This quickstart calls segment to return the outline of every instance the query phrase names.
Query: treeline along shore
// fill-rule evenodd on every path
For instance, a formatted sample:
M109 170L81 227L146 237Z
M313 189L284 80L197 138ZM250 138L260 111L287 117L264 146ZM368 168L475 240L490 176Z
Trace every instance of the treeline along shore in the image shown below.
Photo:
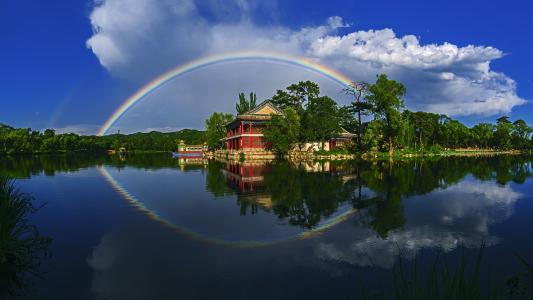
M205 131L190 129L185 129L175 132L164 133L155 131L147 133L119 134L118 133L104 136L86 135L80 135L73 133L56 134L53 129L47 129L43 131L33 130L29 128L14 128L0 123L0 155L37 154L70 153L80 152L97 153L109 150L117 150L122 147L134 152L164 152L175 151L177 142L181 140L188 144L203 144L208 138ZM531 127L525 130L522 119L512 122L504 116L496 125L485 123L479 124L470 128L455 120L451 120L446 123L435 122L438 115L422 112L413 113L408 111L404 115L415 114L419 117L430 119L428 132L421 135L414 130L405 137L410 143L400 148L398 153L408 155L421 155L432 154L457 155L487 153L518 153L528 152L533 149L533 142L531 138ZM351 149L344 149L336 152L343 153L353 153L357 150L354 143ZM379 145L380 139L368 144L367 154L372 149L372 145ZM328 155L328 151L320 151L316 154ZM388 155L388 153L376 151L376 155ZM365 141L370 140L367 133ZM529 131L529 140L525 135Z
M339 106L337 101L321 94L319 85L310 81L298 82L276 92L268 101L278 107L282 114L274 115L262 131L265 141L273 151L283 156L296 146L311 142L323 143L343 131L354 133L356 138L330 153L364 155L370 153L375 157L382 156L442 154L449 155L469 153L498 153L531 152L533 148L533 129L522 119L511 120L507 115L497 118L494 123L480 123L470 127L446 115L420 111L414 112L406 108L403 98L407 90L403 84L389 78L383 73L376 77L375 83L355 82L341 91L351 97L349 105ZM205 131L189 129L166 133L158 132L123 134L117 133L104 136L82 135L71 133L58 134L52 129L38 131L27 128L14 128L0 123L0 155L77 152L101 152L123 148L129 151L174 151L180 139L189 144L207 144L211 151L224 148L225 144L222 140L226 135L226 125L236 117L232 113L214 112L205 121ZM241 92L235 107L237 116L256 107L256 95L252 92L248 98ZM317 155L327 155L328 151L318 150Z
M189 144L202 144L206 141L205 132L191 129L184 129L179 131L166 133L158 132L123 134L118 133L103 136L87 135L80 135L73 133L68 133L58 134L52 129L47 129L43 131L32 130L31 128L14 128L6 125L0 124L0 154L8 155L21 154L58 153L81 152L104 152L108 150L118 150L123 147L129 151L174 151L177 145L177 141L182 140Z
M355 139L332 151L318 150L314 154L325 155L329 152L340 154L371 154L375 157L382 156L444 154L450 155L467 153L530 152L533 148L533 129L522 119L512 120L506 116L497 117L494 123L481 123L470 127L446 115L420 111L414 112L406 108L403 98L406 93L406 86L381 74L376 77L375 83L355 82L341 91L348 95L352 100L348 105L339 106L337 101L327 96L321 95L319 85L310 81L300 82L289 85L286 89L278 91L268 100L284 113L272 116L263 130L264 138L274 152L284 155L299 145L307 143L324 143L341 132L348 131L355 134ZM214 112L206 121L207 142L210 149L224 148L224 144L221 140L226 134L225 125L235 118L231 113ZM256 106L256 96L252 92L248 100L242 92L236 104L236 115L243 114Z

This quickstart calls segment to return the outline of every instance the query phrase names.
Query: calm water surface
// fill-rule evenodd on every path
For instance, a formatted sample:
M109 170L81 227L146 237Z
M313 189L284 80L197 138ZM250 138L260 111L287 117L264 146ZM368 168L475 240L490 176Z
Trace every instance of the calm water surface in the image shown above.
M173 160L167 154L156 155L104 156L27 156L0 158L0 172L16 177L21 188L35 197L36 204L47 204L29 219L42 234L53 238L51 258L42 262L42 279L33 279L29 293L40 299L180 299L203 298L259 299L288 298L357 298L363 285L368 290L390 291L392 271L400 255L407 260L444 253L452 262L463 249L475 258L483 241L487 246L483 259L486 278L505 278L523 270L513 253L519 253L527 260L533 263L533 178L532 157L508 156L477 158L448 158L399 162L323 162L296 164L286 162L268 163L234 163L198 160L185 161Z

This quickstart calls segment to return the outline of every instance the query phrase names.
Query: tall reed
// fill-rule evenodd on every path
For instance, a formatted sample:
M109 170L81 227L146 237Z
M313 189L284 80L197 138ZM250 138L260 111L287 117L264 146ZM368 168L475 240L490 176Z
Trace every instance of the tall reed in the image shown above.
M49 247L52 238L41 236L36 227L28 223L28 217L40 208L33 205L33 197L23 192L17 187L12 179L0 175L0 299L13 298L23 295L31 276L40 276L38 268L43 258L50 256Z
M435 258L432 264L429 264L429 268L421 268L423 261L421 255L417 255L411 263L407 263L400 253L397 263L392 271L393 294L388 297L398 300L424 300L428 299L443 300L466 300L489 299L510 299L533 300L533 266L520 255L514 254L525 270L521 273L510 277L503 281L481 281L482 267L482 260L486 245L482 243L473 264L465 253L465 248L461 246L461 252L459 260L456 266L452 267L444 253L439 253ZM376 293L369 294L367 289L361 282L360 287L360 299L388 299L384 289Z

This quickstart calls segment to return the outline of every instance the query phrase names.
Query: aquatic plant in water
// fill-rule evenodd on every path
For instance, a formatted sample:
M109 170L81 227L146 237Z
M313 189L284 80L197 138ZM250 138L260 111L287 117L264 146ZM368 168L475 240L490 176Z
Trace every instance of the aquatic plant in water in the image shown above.
M51 238L41 236L35 226L28 223L28 216L37 211L40 207L33 206L33 198L16 187L13 180L0 175L0 299L19 297L23 295L31 276L39 276L38 268L43 258L50 257L49 246L51 242Z

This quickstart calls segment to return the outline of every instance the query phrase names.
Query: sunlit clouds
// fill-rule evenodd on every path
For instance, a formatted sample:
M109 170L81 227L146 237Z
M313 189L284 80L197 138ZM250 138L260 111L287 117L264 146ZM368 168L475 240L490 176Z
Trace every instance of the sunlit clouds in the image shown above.
M503 51L492 46L474 45L459 46L443 41L437 44L422 44L418 36L411 35L397 36L393 29L360 30L338 16L332 16L321 25L312 27L290 28L279 22L256 24L253 17L257 11L275 11L275 6L248 1L231 1L232 11L225 11L221 5L208 6L192 0L171 1L135 0L104 0L95 4L90 19L94 33L87 41L87 45L99 59L100 63L114 75L125 79L138 81L140 86L164 71L194 59L209 55L237 51L272 51L305 57L334 68L355 80L373 81L377 73L387 73L391 77L404 83L408 89L406 100L407 107L412 110L423 110L455 116L466 116L473 115L488 116L511 112L512 108L526 102L516 94L516 82L505 74L491 70L490 63L505 56ZM295 81L302 80L301 72L287 67L283 72L286 81L268 80L258 83L265 92L264 97ZM224 105L219 104L221 100L191 94L195 102L206 102L206 107L211 105L233 107L234 97L222 99ZM237 72L231 75L234 81L245 81L248 65L242 64L228 67L227 72ZM227 82L220 82L206 75L204 80L209 81L209 88L224 94L234 94L235 90L226 90ZM261 71L264 78L278 76L277 71L271 72L269 67ZM191 112L192 116L199 118L204 116ZM246 85L240 84L240 90L246 90ZM181 127L174 123L163 126ZM338 93L332 93L333 98L338 98ZM176 80L175 85L183 84Z

